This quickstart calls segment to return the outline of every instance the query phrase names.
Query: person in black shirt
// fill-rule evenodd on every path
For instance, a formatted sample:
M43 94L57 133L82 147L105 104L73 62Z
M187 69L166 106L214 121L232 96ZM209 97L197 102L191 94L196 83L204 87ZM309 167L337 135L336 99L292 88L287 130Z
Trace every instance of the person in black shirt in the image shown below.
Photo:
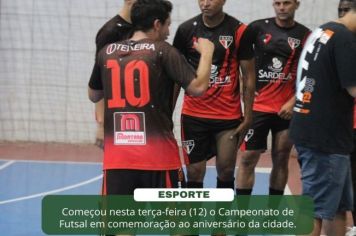
M247 36L254 45L256 61L256 90L253 108L253 123L245 138L243 148L246 150L241 157L237 174L237 186L236 191L238 195L250 195L254 184L255 174L255 168L259 160L261 153L267 149L267 140L270 130L272 134L271 155L273 165L270 176L269 191L269 195L283 195L288 178L288 169L289 157L292 146L292 143L288 137L288 130L295 98L295 83L298 60L310 30L306 27L294 20L295 12L298 9L300 2L296 0L274 0L273 5L276 15L275 17L255 21L250 23L246 31Z
M311 235L320 235L321 228L326 235L345 235L346 211L353 210L353 202L350 165L350 154L353 149L353 117L354 97L356 97L356 36L356 0L352 0L349 11L341 19L321 25L310 35L299 61L297 77L296 102L290 128L290 136L294 142L298 153L298 160L301 166L303 195L311 196L314 201L314 229Z
M132 5L136 0L124 0L124 3L118 15L115 16L105 23L99 30L96 36L96 54L107 44L119 41L130 37L132 33L133 29L131 24L130 13ZM95 104L95 116L97 124L96 142L95 143L98 147L103 148L104 128L104 103L102 99ZM91 78L99 75L99 69L94 65L91 76Z

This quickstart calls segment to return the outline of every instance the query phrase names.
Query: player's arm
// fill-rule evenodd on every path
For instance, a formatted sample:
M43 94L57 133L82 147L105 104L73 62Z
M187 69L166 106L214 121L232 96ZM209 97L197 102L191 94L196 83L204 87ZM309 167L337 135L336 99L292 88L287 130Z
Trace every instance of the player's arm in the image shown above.
M237 127L233 134L234 135L238 135L238 147L241 145L246 134L252 123L252 110L254 98L255 90L256 79L255 70L255 59L253 58L249 60L240 60L240 66L242 77L243 95L244 111L244 115L242 123Z
M174 47L180 52L184 55L185 55L184 41L183 36L184 34L181 27L178 27L178 28L174 37L173 44ZM179 95L181 88L181 86L176 83L174 87L173 94L173 108L175 108Z
M166 53L163 53L162 62L165 70L169 78L176 82L179 86L183 87L188 94L194 96L199 96L203 94L207 89L209 85L209 80L211 72L211 68L212 60L214 49L214 44L207 39L200 38L194 45L194 48L200 53L200 57L199 64L197 70L192 67L178 50L167 43L162 43L163 51Z
M177 84L175 84L173 91L173 98L172 102L173 108L175 108L180 92L181 88L182 87Z
M297 97L293 96L284 104L283 105L278 113L278 114L282 119L289 120L292 118L294 103L295 105L296 98Z
M99 102L104 96L103 90L95 90L89 87L91 86L88 86L88 87L88 96L91 102L92 101L94 103Z
M186 89L186 91L189 95L196 96L200 96L208 89L211 70L212 58L214 50L214 45L212 42L207 39L200 38L197 40L199 41L194 44L194 48L201 54L199 63L198 67L196 71L196 76L190 83Z
M352 87L348 87L346 88L348 92L351 96L355 98L356 96L356 86Z
M103 88L101 80L101 74L100 67L98 63L98 59L96 59L96 62L94 66L95 70L95 73L91 75L88 85L88 94L89 100L95 103L101 100L104 96Z
M242 123L236 128L231 138L237 135L238 139L238 147L241 145L246 134L252 123L252 110L255 93L256 81L255 63L254 50L253 43L254 45L254 39L256 38L258 30L255 29L254 23L252 23L246 27L241 26L237 32L237 34L242 33L238 54L237 56L240 60L240 70L242 78L242 98L244 105L244 114ZM238 38L238 36L235 37Z
M88 92L88 96L91 101L95 103L100 101L99 97L103 98L103 92L101 89L101 93L102 93L100 96L100 90L96 90L92 89L91 88L89 83ZM96 62L93 67L91 75L89 80L90 82L91 83L95 83L93 82L97 79L96 78L100 77L100 69Z

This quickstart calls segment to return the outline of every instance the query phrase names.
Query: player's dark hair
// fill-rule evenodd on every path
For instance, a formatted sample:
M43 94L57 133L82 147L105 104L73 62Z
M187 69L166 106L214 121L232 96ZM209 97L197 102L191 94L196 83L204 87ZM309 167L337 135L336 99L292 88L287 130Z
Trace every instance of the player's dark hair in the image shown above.
M356 11L356 0L340 0L339 2L338 11L338 15L339 17L344 16L347 12L351 10ZM348 5L343 5L343 3L347 4Z
M131 19L132 23L136 30L140 30L146 32L153 28L154 22L157 18L163 25L168 18L171 12L173 7L171 2L167 0L137 0L133 5L131 11Z
M338 3L345 2L349 2L350 4L351 9L356 10L356 0L340 0L340 2Z

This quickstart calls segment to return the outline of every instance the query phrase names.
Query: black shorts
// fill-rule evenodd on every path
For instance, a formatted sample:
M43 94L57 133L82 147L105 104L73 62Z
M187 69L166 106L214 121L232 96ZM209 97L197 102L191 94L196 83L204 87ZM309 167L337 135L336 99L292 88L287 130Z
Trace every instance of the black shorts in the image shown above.
M103 186L103 195L133 195L135 188L172 188L185 187L185 179L184 174L182 168L174 170L155 171L145 170L114 169L106 170L104 171Z
M245 150L267 150L267 139L270 129L273 136L280 131L287 130L289 126L290 121L280 118L278 114L272 113L268 113L253 111L253 123L246 136L244 142Z
M216 143L215 137L219 132L236 128L241 124L241 119L231 120L220 120L201 118L193 117L185 115L182 115L181 120L182 132L181 136L182 140L183 151L186 164L196 163L201 161L210 159L212 157L216 156L217 152Z

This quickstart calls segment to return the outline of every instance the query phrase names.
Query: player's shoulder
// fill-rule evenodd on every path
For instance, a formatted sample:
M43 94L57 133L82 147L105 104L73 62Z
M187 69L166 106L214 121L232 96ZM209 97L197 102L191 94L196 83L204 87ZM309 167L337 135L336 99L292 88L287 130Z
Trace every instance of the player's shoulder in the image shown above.
M225 14L225 18L223 22L224 25L226 25L221 27L227 27L232 29L236 29L235 30L243 26L244 27L248 26L247 25L241 21L234 17L226 13Z
M97 41L100 38L105 38L107 35L116 34L116 32L120 32L121 29L124 30L132 28L132 25L124 20L121 16L117 14L106 22L104 24L98 31L96 37Z
M155 46L156 50L158 50L163 53L169 52L170 51L176 48L172 46L172 45L165 41L151 41Z
M130 23L129 23L125 20L118 14L114 16L106 22L103 26L103 28L111 27L115 26L113 27L122 27L128 25L130 25Z
M249 23L247 27L247 31L251 34L256 34L269 31L272 31L274 27L273 18L265 18L261 19L258 19L253 21Z
M302 24L296 21L295 22L296 28L300 28L298 29L304 32L311 32L311 30L309 28Z
M260 19L252 21L249 25L251 27L265 27L269 25L273 25L274 23L274 18L262 18L264 19Z
M332 21L324 24L319 27L320 28L324 31L326 35L330 36L330 38L337 40L342 39L342 41L347 40L355 41L355 36L352 31L351 31L343 24L336 22Z
M225 14L225 21L231 23L238 25L244 24L244 23L235 17L230 15L226 13Z
M120 21L120 19L119 15L116 15L104 23L100 29L98 30L97 37L101 35L100 34L104 31L106 31L109 29L107 28L112 28L112 26L116 24L116 22Z
M186 29L191 29L193 27L197 27L202 21L202 15L200 14L198 15L197 15L185 21L179 25L179 29L188 30Z

